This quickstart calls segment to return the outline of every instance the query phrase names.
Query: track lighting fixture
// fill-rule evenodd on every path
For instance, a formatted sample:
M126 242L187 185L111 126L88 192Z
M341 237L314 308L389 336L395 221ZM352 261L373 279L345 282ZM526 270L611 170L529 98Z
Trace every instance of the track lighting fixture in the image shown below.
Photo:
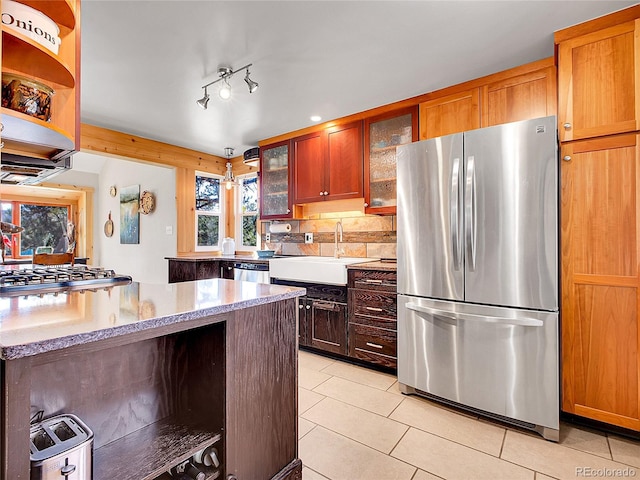
M227 158L226 169L225 177L222 182L225 186L228 191L233 187L237 185L235 178L232 172L232 165L230 159L233 154L234 149L230 147L225 147L225 154Z
M249 69L253 64L248 64L234 71L229 67L219 67L218 72L219 78L203 86L205 92L204 97L196 101L196 102L201 108L206 109L210 97L207 91L207 87L219 82L222 82L221 88L219 89L218 93L221 98L227 100L231 95L231 87L228 80L236 73L242 70L246 70L246 74L244 79L248 87L250 93L254 93L260 85L251 79Z

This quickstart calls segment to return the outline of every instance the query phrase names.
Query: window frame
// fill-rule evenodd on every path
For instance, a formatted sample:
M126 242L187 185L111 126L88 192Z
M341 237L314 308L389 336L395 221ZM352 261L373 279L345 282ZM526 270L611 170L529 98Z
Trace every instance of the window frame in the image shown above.
M21 209L22 205L42 206L46 207L67 208L67 220L72 219L74 205L71 203L51 201L37 201L26 199L20 200L7 198L0 200L0 204L11 204L12 208L11 213L11 223L15 225L22 226ZM19 234L4 234L9 238L12 244L11 249L11 255L5 254L5 259L18 260L33 259L33 253L30 255L21 255L22 247L22 236ZM2 241L1 249L4 248L4 242Z
M261 237L259 228L260 214L260 198L259 177L257 172L253 172L236 176L239 185L235 187L234 198L235 211L234 214L236 250L244 251L256 251L261 249ZM257 207L255 212L245 213L242 212L242 199L241 197L244 179L256 178L256 184L257 200L256 205ZM256 215L256 245L254 246L242 245L242 224L244 216L251 216Z
M222 184L223 176L216 174L200 171L196 171L193 178L194 210L194 251L200 252L207 251L222 251L222 242L225 237L226 198L225 189ZM195 196L196 181L197 177L203 177L216 179L220 181L219 196L219 202L220 206L219 213L213 213L209 211L197 210L196 205L197 204ZM214 245L198 246L198 219L200 215L209 216L218 216L218 244Z

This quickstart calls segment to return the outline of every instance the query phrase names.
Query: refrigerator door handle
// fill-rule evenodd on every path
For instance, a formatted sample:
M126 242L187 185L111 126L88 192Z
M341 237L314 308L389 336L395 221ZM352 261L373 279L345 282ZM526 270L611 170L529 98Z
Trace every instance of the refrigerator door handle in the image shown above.
M469 260L470 270L475 272L476 264L476 217L476 202L475 195L476 191L475 184L475 157L470 155L467 159L467 164L465 186L465 234Z
M451 238L453 254L453 266L455 270L459 270L461 267L461 259L460 232L459 233L460 220L460 158L454 158L451 173L451 186L450 197L451 199L450 218Z
M474 321L486 323L528 327L542 327L544 324L542 320L529 318L510 318L491 316L457 312L453 312L425 306L410 302L406 304L406 307L411 310L422 313L442 316L456 321L461 320Z

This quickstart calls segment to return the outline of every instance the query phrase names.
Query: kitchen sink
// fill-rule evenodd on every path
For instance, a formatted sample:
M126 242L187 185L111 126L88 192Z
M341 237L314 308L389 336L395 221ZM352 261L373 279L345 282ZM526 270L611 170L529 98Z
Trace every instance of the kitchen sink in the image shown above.
M270 277L285 280L304 282L343 285L347 285L347 265L376 261L377 259L370 258L350 257L340 257L340 258L316 256L302 256L296 257L277 258L269 260L269 269Z

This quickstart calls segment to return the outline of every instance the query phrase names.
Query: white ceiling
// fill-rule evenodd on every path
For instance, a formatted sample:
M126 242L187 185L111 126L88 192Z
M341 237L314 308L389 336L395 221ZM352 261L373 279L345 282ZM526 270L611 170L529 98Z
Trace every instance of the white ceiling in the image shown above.
M414 96L553 55L553 31L635 4L631 1L269 1L142 1L82 0L81 118L82 122L223 156L225 146L236 148L234 157L264 139L312 125L309 117L314 113L330 120ZM217 68L223 64L235 69L252 62L251 78L261 85L256 93L249 94L241 71L231 79L233 98L223 102L213 90L207 111L194 103L203 96L202 86L217 78Z

